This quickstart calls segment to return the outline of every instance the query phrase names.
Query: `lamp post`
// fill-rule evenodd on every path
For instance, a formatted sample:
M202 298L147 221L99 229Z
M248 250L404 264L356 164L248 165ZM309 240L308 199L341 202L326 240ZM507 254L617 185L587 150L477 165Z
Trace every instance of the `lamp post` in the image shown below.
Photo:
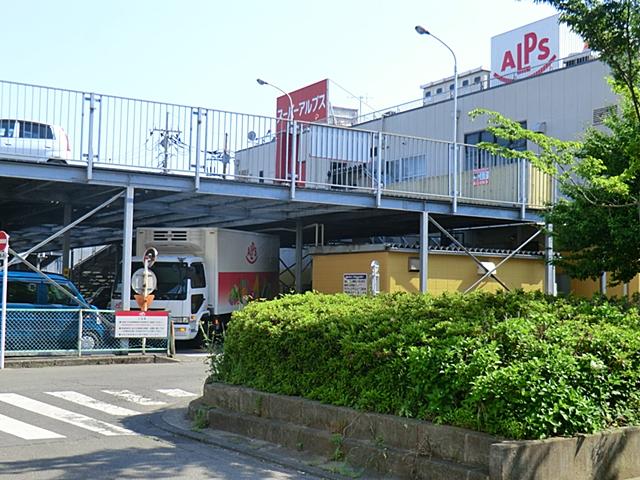
M256 80L259 85L267 85L272 87L284 94L289 99L289 111L287 117L287 121L292 123L293 129L293 134L291 152L292 152L291 167L291 174L290 195L291 199L295 198L296 160L296 131L294 119L294 104L291 95L277 86L269 83L262 79L258 78ZM288 151L288 144L287 149Z
M453 105L453 141L454 163L453 208L454 214L457 210L457 164L458 156L457 133L457 118L458 84L457 59L455 54L451 48L443 41L420 25L416 25L415 28L416 32L421 35L427 35L432 37L448 49L451 54L452 54L454 62L454 82Z

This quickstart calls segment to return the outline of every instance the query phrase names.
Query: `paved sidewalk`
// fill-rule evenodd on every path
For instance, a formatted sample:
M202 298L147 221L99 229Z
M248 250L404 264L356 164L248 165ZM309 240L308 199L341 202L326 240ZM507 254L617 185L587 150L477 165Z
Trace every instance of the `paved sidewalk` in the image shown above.
M131 354L127 355L98 355L70 356L27 357L5 357L5 368L26 368L43 367L60 366L122 364L163 363L179 362L178 359L159 354Z
M152 423L159 428L172 433L208 444L234 451L274 464L298 471L320 479L341 480L357 478L373 479L382 477L373 477L358 470L353 469L342 462L334 462L302 452L293 451L271 443L242 436L223 431L206 428L202 429L195 429L187 415L187 408L165 412L153 418Z

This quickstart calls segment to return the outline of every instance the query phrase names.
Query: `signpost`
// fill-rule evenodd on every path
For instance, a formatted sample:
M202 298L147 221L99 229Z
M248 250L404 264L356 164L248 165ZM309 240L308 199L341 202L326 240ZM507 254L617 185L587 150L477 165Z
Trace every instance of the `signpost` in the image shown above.
M5 358L6 324L6 310L7 288L9 240L9 235L4 231L0 230L0 259L2 262L2 292L0 302L1 306L0 323L0 369L4 369Z
M144 252L143 261L144 267L133 273L131 280L131 287L136 293L134 297L141 311L137 312L124 311L116 313L116 328L115 337L120 338L142 338L142 353L145 354L146 338L167 338L167 328L168 316L167 312L147 312L154 298L153 292L157 287L157 276L149 269L155 262L159 252L154 248L149 248Z

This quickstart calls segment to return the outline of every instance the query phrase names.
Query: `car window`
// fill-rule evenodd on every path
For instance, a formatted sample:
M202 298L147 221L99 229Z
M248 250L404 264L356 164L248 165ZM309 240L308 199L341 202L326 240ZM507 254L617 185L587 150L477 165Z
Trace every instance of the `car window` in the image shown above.
M53 139L53 133L51 127L47 125L34 122L20 121L20 131L19 136L20 138L43 139Z
M7 303L20 303L37 304L37 291L38 283L34 282L16 281L8 282L7 293Z
M0 120L0 137L9 138L13 137L14 135L15 125L15 121L13 120L9 120L4 119Z
M202 263L195 263L192 265L193 269L193 274L191 277L191 284L192 288L202 288L206 287L206 284L204 272L204 268Z
M47 304L78 305L79 304L55 286L51 284L45 284ZM75 298L76 294L63 284L60 285Z

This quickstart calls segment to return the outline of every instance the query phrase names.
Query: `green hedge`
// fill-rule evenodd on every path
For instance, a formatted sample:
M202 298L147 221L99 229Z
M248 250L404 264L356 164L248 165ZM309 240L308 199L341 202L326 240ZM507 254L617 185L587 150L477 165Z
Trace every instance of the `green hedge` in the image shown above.
M301 396L332 404L435 421L518 439L589 433L610 427L640 424L640 315L635 307L601 300L556 299L537 294L520 293L448 295L385 294L375 297L312 294L290 295L273 301L252 303L234 315L225 338L224 355L212 358L213 379L276 393Z

